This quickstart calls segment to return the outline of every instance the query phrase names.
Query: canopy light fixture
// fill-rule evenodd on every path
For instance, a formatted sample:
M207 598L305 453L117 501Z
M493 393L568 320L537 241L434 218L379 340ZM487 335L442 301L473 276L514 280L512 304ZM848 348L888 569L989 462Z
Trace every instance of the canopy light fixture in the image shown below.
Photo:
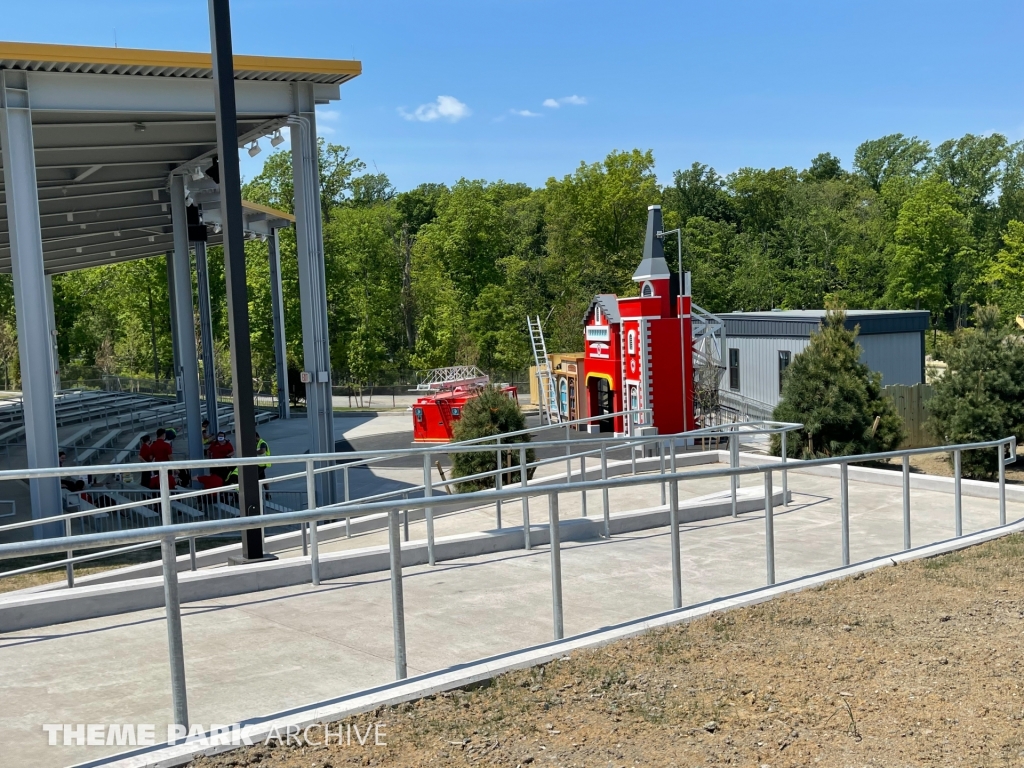
M222 230L222 227L220 223L215 223L213 226L213 230L215 234L220 234Z
M253 140L252 144L248 147L248 153L250 157L254 157L258 155L261 151L261 147L259 145L258 140Z
M274 131L272 138L271 136L270 142L271 146L276 147L284 142L284 138L279 128Z
M199 181L203 179L205 175L201 167L197 165L191 172L191 179L194 181Z

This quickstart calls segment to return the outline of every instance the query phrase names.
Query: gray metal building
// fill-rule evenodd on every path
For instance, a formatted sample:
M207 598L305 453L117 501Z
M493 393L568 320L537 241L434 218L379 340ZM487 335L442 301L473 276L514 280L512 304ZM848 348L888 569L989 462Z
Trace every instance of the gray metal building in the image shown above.
M763 312L738 312L719 315L725 321L727 353L721 388L723 404L740 400L773 407L779 402L782 373L796 355L809 346L811 333L819 329L825 317L825 310L788 310ZM925 311L849 310L846 322L847 328L860 327L858 341L863 349L861 360L874 371L881 373L883 386L895 384L912 385L925 381L925 333L929 326L929 313Z

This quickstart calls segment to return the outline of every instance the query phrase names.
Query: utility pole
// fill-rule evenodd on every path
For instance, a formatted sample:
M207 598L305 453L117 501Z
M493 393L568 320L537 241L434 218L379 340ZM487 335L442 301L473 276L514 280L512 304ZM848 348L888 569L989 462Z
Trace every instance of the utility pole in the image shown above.
M229 0L209 0L209 10L220 180L219 184L230 342L236 444L240 457L256 457L255 415L253 397L252 368L239 167L237 121ZM242 516L253 517L261 514L260 494L257 465L241 465L239 469L239 508ZM264 559L262 530L258 527L243 531L241 562Z

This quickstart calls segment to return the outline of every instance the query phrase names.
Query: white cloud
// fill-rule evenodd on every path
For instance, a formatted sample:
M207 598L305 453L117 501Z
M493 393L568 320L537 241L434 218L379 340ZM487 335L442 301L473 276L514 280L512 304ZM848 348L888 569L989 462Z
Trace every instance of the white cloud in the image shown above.
M338 110L322 109L318 109L316 112L317 119L323 121L337 121L340 117L340 113Z
M442 119L452 122L456 122L470 115L471 111L467 105L452 96L440 95L435 102L420 105L411 113L400 107L399 112L405 120L425 122L430 122Z
M317 125L317 131L318 135L331 135L336 133L336 129L330 126L319 123Z
M576 95L571 95L557 99L551 98L545 99L542 106L549 108L558 108L562 105L570 105L579 106L586 105L589 101L584 97Z
M519 110L515 109L511 109L510 112L512 114L523 117L537 117L541 116L540 113L533 112L527 109Z

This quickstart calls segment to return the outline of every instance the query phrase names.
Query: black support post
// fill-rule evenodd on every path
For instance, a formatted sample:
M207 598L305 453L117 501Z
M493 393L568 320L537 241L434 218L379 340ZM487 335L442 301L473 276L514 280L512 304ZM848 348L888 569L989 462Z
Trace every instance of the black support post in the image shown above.
M255 415L253 399L250 332L246 278L238 148L237 121L229 0L209 0L212 57L220 179L220 191L230 344L236 443L237 456L253 458L256 454ZM256 465L239 467L239 507L243 517L260 515L260 493ZM242 560L264 559L262 529L254 528L242 532Z

